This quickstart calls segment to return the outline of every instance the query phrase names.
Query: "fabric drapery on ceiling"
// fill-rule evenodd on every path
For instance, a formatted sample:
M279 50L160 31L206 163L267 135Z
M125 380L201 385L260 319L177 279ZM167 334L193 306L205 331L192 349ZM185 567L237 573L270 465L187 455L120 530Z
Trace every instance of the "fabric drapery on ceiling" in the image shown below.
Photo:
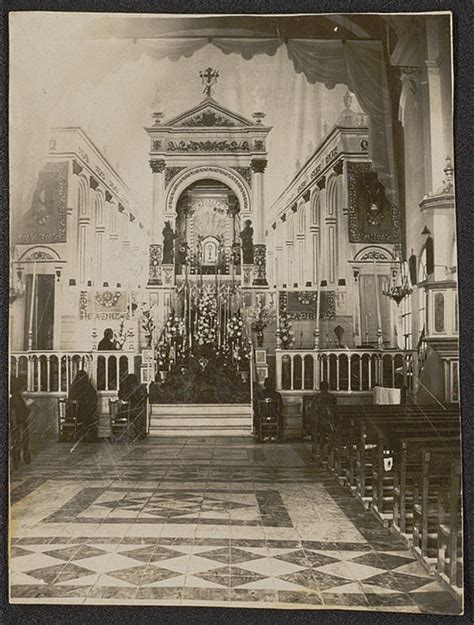
M393 135L391 105L382 47L381 42L369 41L336 41L290 40L287 44L288 55L297 72L302 72L311 83L322 82L329 88L338 83L344 83L355 94L360 105L369 118L369 155L372 160L374 169L378 172L387 190L387 195L398 206L398 199L393 148Z
M377 41L336 41L305 39L294 39L284 42L276 38L208 37L190 38L184 37L140 40L136 43L137 51L146 52L151 58L177 60L183 56L188 57L206 45L212 44L226 54L237 53L247 60L258 54L274 55L281 45L286 45L289 58L293 64L296 72L304 74L310 83L323 82L329 89L337 84L345 84L355 94L360 105L369 118L369 155L377 172L385 186L390 200L398 205L398 198L393 148L393 135L391 106L382 43Z

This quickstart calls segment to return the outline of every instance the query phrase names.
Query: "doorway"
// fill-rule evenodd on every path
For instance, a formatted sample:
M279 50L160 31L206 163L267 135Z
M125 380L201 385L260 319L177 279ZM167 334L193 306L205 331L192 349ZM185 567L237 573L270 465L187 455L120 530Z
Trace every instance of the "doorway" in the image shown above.
M32 334L32 350L52 350L54 337L54 298L55 294L54 279L54 275L36 275L35 280L35 290L33 306L32 307L33 285L33 275L29 273L26 277L24 349L28 350L28 336L31 328Z

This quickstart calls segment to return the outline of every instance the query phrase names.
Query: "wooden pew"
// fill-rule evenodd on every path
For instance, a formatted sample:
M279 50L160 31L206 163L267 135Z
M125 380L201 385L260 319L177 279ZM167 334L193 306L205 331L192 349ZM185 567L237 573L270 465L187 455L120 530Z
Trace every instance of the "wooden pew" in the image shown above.
M439 506L438 502L440 494L444 489L449 488L452 464L460 463L460 454L447 450L424 450L422 454L422 470L414 485L413 528L413 551L428 567L433 568L437 561L438 550Z
M448 486L440 490L438 504L438 541L437 572L442 581L449 584L455 593L460 594L463 584L462 510L461 463L457 462L452 464L450 478Z
M402 536L411 539L412 530L413 514L414 480L420 475L422 467L422 451L432 449L451 450L455 452L460 448L460 432L455 430L446 439L439 436L433 438L423 437L402 438L394 459L394 487L393 516L392 523L394 530Z
M396 496L398 505L397 509L405 520L405 511L404 507L407 476L412 475L414 471L421 468L420 448L455 448L460 445L459 430L457 423L453 424L452 421L439 419L433 428L420 421L400 424L392 423L376 424L378 439L373 456L372 479L373 484L371 504L375 514L386 525L391 523L395 514L394 506ZM386 467L391 459L392 468Z

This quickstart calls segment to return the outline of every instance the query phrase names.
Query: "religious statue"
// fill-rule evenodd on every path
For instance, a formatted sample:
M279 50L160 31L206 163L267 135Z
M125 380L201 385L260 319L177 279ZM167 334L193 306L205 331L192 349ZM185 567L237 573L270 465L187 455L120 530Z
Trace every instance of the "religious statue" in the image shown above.
M248 218L245 222L245 228L241 231L240 236L242 243L242 256L243 264L253 264L254 260L253 249L253 232L252 223Z
M171 226L170 222L166 220L164 228L162 232L163 236L163 257L162 264L172 264L174 257L174 242L176 235Z

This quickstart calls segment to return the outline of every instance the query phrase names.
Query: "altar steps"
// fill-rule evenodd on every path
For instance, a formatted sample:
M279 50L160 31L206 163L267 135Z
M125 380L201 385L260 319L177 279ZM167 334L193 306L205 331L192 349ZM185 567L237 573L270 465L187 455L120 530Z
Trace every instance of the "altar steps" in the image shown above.
M185 437L232 436L251 436L252 410L250 405L242 404L150 404L150 436L174 437L181 436Z

